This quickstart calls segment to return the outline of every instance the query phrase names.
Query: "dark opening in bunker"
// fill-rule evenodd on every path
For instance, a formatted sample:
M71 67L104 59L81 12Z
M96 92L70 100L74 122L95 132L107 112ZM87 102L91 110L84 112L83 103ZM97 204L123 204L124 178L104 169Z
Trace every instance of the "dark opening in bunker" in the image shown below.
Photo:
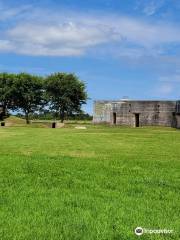
M52 128L56 128L56 122L52 122Z
M139 113L136 113L135 116L135 127L139 127Z
M114 112L113 115L113 124L116 124L116 112Z
M4 127L5 126L5 122L1 122L1 126Z

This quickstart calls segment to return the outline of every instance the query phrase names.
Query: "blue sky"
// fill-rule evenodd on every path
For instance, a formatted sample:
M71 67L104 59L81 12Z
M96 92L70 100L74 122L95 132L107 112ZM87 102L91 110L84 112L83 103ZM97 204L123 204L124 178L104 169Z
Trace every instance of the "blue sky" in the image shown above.
M80 0L41 0L37 1L33 0L0 0L0 71L16 72L20 72L24 71L36 74L45 75L56 71L69 72L73 72L77 74L79 78L86 82L90 99L84 109L89 112L92 113L92 101L96 99L120 99L124 96L128 96L131 99L180 99L180 0Z

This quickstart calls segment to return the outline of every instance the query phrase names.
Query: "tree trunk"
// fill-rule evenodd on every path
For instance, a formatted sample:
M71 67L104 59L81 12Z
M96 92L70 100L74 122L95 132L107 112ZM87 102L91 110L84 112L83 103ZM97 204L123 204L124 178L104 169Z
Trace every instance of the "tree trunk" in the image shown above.
M0 113L0 121L3 121L4 119L3 115L4 114Z
M64 111L60 111L60 118L62 124L64 121L65 115Z
M3 121L4 121L4 120L6 116L6 105L3 105L2 107L2 111L0 115L0 120Z
M25 113L26 124L30 124L29 118L29 114L30 113L26 112Z

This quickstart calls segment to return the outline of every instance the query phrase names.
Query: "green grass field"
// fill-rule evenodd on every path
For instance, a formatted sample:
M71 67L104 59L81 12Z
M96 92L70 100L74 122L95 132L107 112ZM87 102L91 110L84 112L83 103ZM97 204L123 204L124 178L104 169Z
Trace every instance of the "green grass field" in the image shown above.
M180 239L180 218L179 203L180 181L179 177L180 167L180 131L168 128L126 128L88 125L86 130L78 130L73 127L58 129L22 127L14 127L0 128L0 240L59 240L63 239L68 240L102 240L163 239ZM138 226L153 229L172 229L175 233L167 235L147 234L139 237L134 234L134 229Z

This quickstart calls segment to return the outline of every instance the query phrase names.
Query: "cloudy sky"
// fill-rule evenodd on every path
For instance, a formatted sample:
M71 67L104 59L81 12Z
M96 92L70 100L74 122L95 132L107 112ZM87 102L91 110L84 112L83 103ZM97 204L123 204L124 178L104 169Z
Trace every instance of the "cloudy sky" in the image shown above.
M60 71L65 72L73 72L77 74L79 78L86 82L90 99L85 109L87 111L92 113L92 101L95 99L121 99L124 95L132 99L180 99L180 0L80 0L41 0L37 1L33 0L0 0L0 71L15 72L20 72L24 71L42 75L47 75L52 72Z

